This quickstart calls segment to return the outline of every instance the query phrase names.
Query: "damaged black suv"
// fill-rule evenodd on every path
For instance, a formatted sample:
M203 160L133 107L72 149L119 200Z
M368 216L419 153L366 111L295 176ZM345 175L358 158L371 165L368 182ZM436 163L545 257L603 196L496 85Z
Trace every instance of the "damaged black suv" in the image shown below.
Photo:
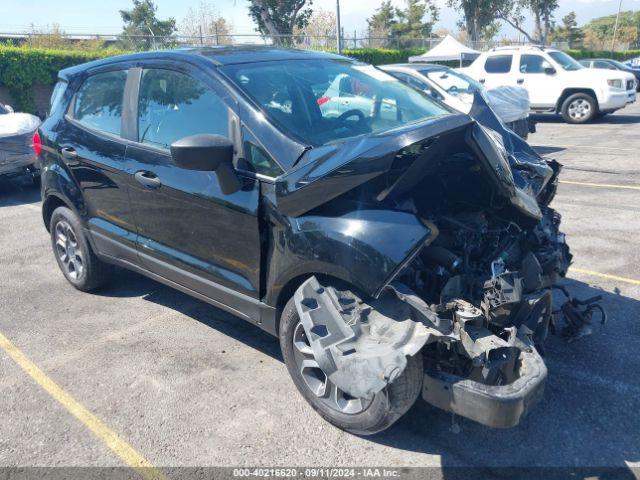
M40 128L43 214L57 262L70 284L86 292L107 282L115 265L136 271L235 314L279 337L285 363L299 391L317 412L336 426L363 435L385 430L411 407L419 395L432 404L493 427L514 427L541 396L548 371L540 355L548 330L553 327L551 287L567 270L571 257L559 228L560 216L548 206L555 194L560 164L542 159L528 145L503 126L478 93L471 115L461 114L371 66L330 54L255 47L227 47L136 54L97 61L61 71L51 114Z

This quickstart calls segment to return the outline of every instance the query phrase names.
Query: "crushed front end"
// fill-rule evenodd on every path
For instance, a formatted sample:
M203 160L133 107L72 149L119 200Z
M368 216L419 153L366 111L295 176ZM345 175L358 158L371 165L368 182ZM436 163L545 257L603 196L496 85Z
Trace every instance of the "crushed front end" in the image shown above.
M423 362L422 396L428 403L492 427L515 427L543 395L547 371L543 358L545 338L554 330L553 293L557 281L567 273L572 257L560 228L561 216L549 206L555 195L561 166L555 161L542 159L525 143L497 125L488 126L475 122L434 129L436 133L420 138L424 131L403 136L412 141L398 149L394 143L386 151L379 141L371 151L358 144L369 170L361 170L357 160L343 167L324 177L328 189L338 186L345 191L327 191L328 205L313 204L314 214L336 216L349 205L415 215L429 234L372 294L344 291L314 276L296 291L296 306L312 350L323 371L339 389L354 398L370 398L394 382L402 373L408 356L421 355ZM312 182L298 176L296 184L322 191L322 181ZM577 328L569 336L580 332L579 302L575 302ZM304 201L295 201L296 214L304 214ZM382 158L387 166L384 174L377 175Z

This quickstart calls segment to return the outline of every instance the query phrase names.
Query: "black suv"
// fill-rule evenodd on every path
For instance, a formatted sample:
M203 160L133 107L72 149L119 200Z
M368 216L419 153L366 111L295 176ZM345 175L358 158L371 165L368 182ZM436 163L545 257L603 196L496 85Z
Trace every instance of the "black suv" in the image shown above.
M101 60L61 71L49 118L40 127L43 215L57 261L68 282L84 292L105 284L115 265L136 271L228 311L279 337L285 363L300 393L324 418L344 429L364 435L384 430L405 413L421 394L430 403L494 427L514 426L540 397L547 373L539 353L551 322L551 285L566 272L571 256L559 230L560 216L548 206L555 192L560 164L540 158L526 143L505 129L478 95L470 116L455 111L375 68L337 55L257 47L225 47L135 54Z

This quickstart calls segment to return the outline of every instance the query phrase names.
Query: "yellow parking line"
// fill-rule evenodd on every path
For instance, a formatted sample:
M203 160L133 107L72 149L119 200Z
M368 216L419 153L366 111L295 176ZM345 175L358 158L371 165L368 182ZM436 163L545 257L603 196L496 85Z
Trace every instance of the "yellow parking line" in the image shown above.
M599 277L605 279L618 281L635 285L640 285L640 280L637 280L619 276L608 274L598 272L579 268L571 267L570 271L587 275Z
M168 480L165 476L129 444L123 440L113 431L52 380L8 339L0 332L0 347L34 380L50 395L86 426L90 430L130 467L136 470L141 477L146 480Z
M640 190L640 186L619 185L611 184L604 184L584 182L569 181L565 180L560 180L560 183L565 184L585 186L591 187L610 188L625 189L636 190Z

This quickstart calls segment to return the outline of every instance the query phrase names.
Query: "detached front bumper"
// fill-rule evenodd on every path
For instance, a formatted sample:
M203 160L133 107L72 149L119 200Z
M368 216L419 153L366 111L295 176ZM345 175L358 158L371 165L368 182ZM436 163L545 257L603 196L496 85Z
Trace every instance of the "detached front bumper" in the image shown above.
M533 347L530 351L522 351L520 361L520 376L510 384L498 386L491 386L443 372L425 372L422 395L425 401L435 406L473 420L484 425L497 428L508 428L516 426L542 397L547 375L547 369L543 360Z

